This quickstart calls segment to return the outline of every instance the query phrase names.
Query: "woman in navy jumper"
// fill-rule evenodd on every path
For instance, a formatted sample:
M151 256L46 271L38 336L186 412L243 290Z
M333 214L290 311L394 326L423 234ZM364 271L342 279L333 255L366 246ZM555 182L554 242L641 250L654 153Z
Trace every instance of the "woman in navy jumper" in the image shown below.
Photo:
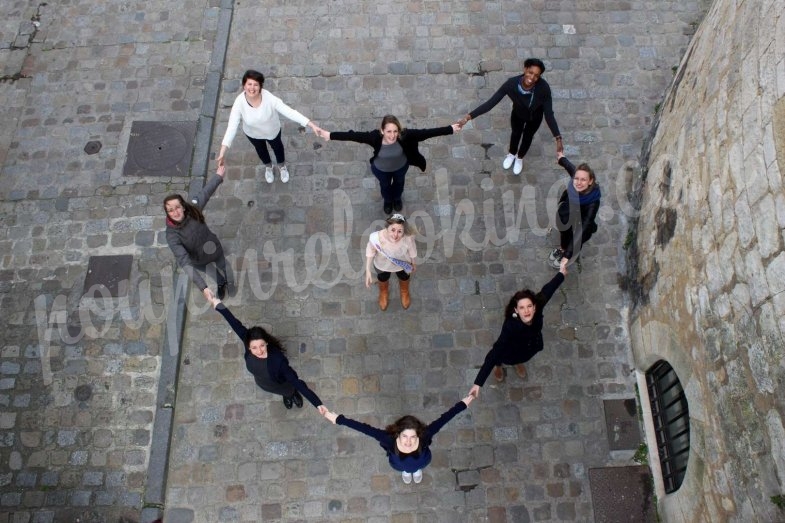
M397 118L392 115L385 115L382 120L380 129L367 132L350 131L346 132L329 132L322 130L318 134L326 140L351 141L365 144L373 147L373 155L370 160L372 174L379 180L384 212L387 216L394 210L399 213L402 209L402 196L406 174L410 165L414 165L422 171L426 170L426 160L418 149L419 142L438 136L451 134L461 129L458 124L430 129L404 129Z
M594 173L589 164L581 163L576 167L561 153L557 153L558 163L567 171L571 178L570 182L560 198L557 214L557 223L560 234L560 246L550 253L549 260L553 268L559 268L563 260L569 260L578 255L582 247L598 229L595 220L601 201L601 192Z
M508 79L491 98L470 112L458 122L461 126L473 119L491 110L507 95L513 103L510 119L511 131L508 153L503 162L503 168L508 169L514 164L513 173L518 176L522 171L523 159L531 144L532 140L544 117L556 141L557 153L564 150L558 126L552 108L552 98L550 86L541 76L545 71L544 62L535 58L529 58L524 63L523 74Z
M487 355L474 381L470 394L476 397L492 370L496 379L499 383L505 379L501 365L515 365L516 372L522 380L526 377L526 369L523 364L531 359L534 355L543 350L542 330L543 326L543 309L563 281L567 272L565 260L557 274L536 294L528 289L520 290L513 295L505 309L504 321L500 335Z
M410 484L413 478L415 483L420 483L422 479L422 470L431 462L432 456L429 446L432 442L432 438L453 418L468 407L476 396L470 395L458 402L436 420L427 425L414 416L409 415L401 417L383 430L329 411L324 416L333 423L346 426L360 432L377 440L386 453L390 464L393 469L401 471L403 483Z
M255 326L247 329L218 298L211 299L214 308L224 317L238 337L243 341L245 349L244 358L247 370L253 375L256 383L262 390L283 396L283 403L287 409L291 409L294 403L299 409L303 406L303 395L315 407L319 410L320 414L324 414L329 411L322 403L320 399L298 376L290 366L281 342L261 327Z

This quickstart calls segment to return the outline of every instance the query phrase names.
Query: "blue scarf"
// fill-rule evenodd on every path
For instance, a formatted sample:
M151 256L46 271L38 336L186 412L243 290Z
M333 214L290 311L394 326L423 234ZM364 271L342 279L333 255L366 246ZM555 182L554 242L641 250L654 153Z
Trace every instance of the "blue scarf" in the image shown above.
M598 184L595 180L594 186L591 191L585 194L578 193L570 179L567 187L568 197L571 202L578 202L581 206L589 204L599 200L601 196L601 192Z

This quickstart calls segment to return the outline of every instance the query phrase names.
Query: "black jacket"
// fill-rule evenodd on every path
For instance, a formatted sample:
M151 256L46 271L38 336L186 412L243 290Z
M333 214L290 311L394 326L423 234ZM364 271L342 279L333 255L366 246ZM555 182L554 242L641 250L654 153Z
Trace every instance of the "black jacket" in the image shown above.
M418 150L419 142L426 140L433 137L453 134L453 130L451 126L426 129L405 129L399 136L398 140L403 150L409 164L417 167L423 172L426 168L426 160ZM367 132L360 132L351 130L347 132L330 132L330 140L347 141L351 141L370 145L374 150L374 155L368 160L372 163L377 156L382 146L382 142L383 136L380 130L375 130Z

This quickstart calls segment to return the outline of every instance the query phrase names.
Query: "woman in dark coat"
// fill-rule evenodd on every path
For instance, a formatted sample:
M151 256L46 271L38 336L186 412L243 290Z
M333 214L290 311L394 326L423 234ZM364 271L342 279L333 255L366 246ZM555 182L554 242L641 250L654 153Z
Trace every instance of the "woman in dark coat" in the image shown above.
M511 298L505 309L504 321L500 335L487 355L475 379L474 384L469 393L476 397L492 370L496 379L499 383L505 379L502 365L514 365L516 372L521 379L526 378L526 369L524 363L528 361L544 348L542 336L543 320L543 309L564 280L567 270L565 261L560 270L537 294L528 289L519 290Z
M217 295L221 300L225 295L227 287L231 282L222 246L219 240L206 224L202 211L217 188L223 181L225 167L219 167L216 173L199 192L187 201L179 194L171 194L165 197L163 204L166 215L166 240L178 264L209 301L213 296L204 280L195 267L203 268L213 262L217 269Z
M254 377L255 382L262 390L282 396L284 405L287 409L291 409L294 404L300 409L303 405L303 395L322 414L329 412L318 396L308 388L307 384L300 379L295 371L290 366L281 342L262 327L256 326L247 329L218 298L213 298L212 303L213 307L223 316L236 334L244 343L244 357L246 368Z
M552 251L549 256L551 266L558 269L564 260L570 260L579 254L582 247L598 229L595 219L601 203L601 192L594 172L588 164L582 163L576 167L561 153L557 153L558 162L570 175L571 181L560 197L557 215L557 224L560 234L560 246Z
M508 169L512 166L514 175L519 175L523 167L523 160L541 123L544 118L556 142L557 153L563 151L563 144L552 106L552 95L549 83L540 77L545 71L545 64L537 58L530 58L524 61L523 73L505 81L492 97L466 115L458 122L461 126L494 108L503 98L509 97L512 102L512 111L510 117L511 133L508 152L503 161L503 168Z
M367 132L350 131L346 132L332 132L322 131L318 134L326 140L352 141L372 146L374 153L370 160L372 174L379 180L385 215L402 210L402 194L409 165L414 165L422 171L426 170L426 161L418 149L419 142L438 136L451 134L461 129L458 124L430 129L404 129L397 118L392 115L385 115L382 120L380 129Z
M401 471L403 483L410 484L413 478L415 483L420 483L423 477L422 470L431 462L432 456L430 449L433 437L451 420L470 405L475 396L469 395L458 402L436 420L427 425L414 416L409 415L401 417L383 430L372 426L332 412L328 412L323 415L333 423L346 426L373 438L377 440L386 453L391 467L396 470Z

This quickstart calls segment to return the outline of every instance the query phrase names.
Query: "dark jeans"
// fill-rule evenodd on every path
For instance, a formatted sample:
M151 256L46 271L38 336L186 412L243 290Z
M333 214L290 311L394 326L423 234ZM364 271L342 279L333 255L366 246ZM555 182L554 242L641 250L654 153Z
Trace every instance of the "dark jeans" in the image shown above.
M509 148L509 153L515 155L519 158L523 158L528 151L532 142L533 138L541 123L543 118L543 111L538 111L530 121L524 121L517 118L513 112L510 118L511 132Z
M272 148L278 164L285 164L285 153L281 135L282 131L279 131L278 135L272 140L259 139L251 138L246 135L248 139L254 147L260 159L264 165L270 165L272 162L267 147L268 142Z
M405 176L409 166L407 163L405 166L398 170L393 172L380 171L375 166L371 165L372 172L378 180L380 184L381 195L385 203L392 203L397 200L401 200L405 181Z
M211 259L207 264L201 265L194 264L194 268L201 270L206 273L215 280L218 285L234 281L231 269L228 265L221 245L219 244Z
M378 269L376 269L378 282L385 282L389 280L391 276L392 272L381 271ZM395 273L399 280L405 281L410 279L411 275L402 270Z

